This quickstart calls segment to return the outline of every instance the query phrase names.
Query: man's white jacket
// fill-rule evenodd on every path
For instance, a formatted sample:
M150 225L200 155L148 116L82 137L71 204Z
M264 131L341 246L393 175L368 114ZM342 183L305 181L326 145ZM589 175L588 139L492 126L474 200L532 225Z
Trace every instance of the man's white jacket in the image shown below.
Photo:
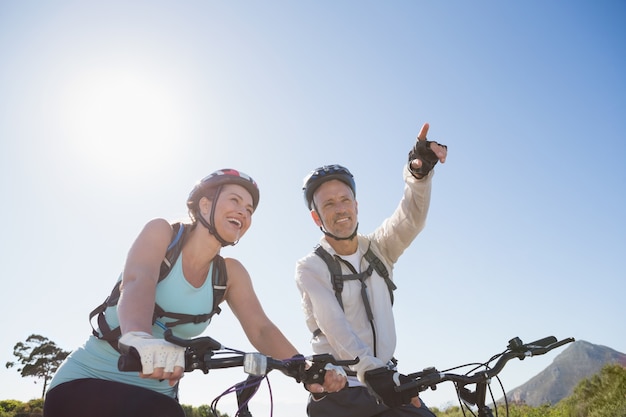
M394 355L396 344L396 334L390 294L384 279L374 270L371 277L366 280L367 294L373 312L376 349L374 357L374 337L361 294L361 283L357 280L345 281L342 293L343 311L337 300L332 284L329 269L321 257L312 252L296 263L296 282L302 297L302 306L308 328L312 333L318 331L318 335L312 338L312 349L315 354L329 353L338 359L345 360L359 358L359 363L350 367L362 383L364 371L387 365ZM424 227L430 202L433 171L422 179L415 179L406 165L403 170L405 184L403 197L395 211L373 233L366 235L357 234L360 265L353 265L358 272L364 271L370 266L363 256L369 247L384 264L393 280L393 267L400 256ZM323 236L319 243L332 255L337 255ZM347 266L340 262L344 274L348 275L352 273Z

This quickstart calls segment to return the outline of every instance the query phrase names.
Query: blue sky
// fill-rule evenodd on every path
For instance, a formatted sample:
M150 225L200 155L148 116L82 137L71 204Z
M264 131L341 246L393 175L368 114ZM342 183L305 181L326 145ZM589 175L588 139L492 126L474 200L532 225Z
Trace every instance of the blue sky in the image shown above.
M241 260L249 271L268 314L303 353L310 353L293 276L295 261L313 248L320 234L305 209L300 191L304 175L321 164L341 163L356 175L361 231L370 232L396 207L403 189L401 168L423 122L431 123L429 138L449 145L448 162L436 168L431 208L426 228L395 267L399 368L405 374L429 366L442 368L488 359L516 335L527 342L544 336L573 337L626 352L626 337L623 331L626 237L626 144L626 55L624 51L626 6L622 1L387 1L296 2L190 1L81 2L64 0L35 2L0 2L0 182L5 235L2 253L4 274L3 331L0 343L2 363L13 359L12 345L36 332L70 351L89 335L88 313L105 298L120 270L130 243L150 218L186 219L185 200L195 181L218 168L233 167L252 175L261 187L261 201L253 226L238 246L223 251ZM239 370L185 375L180 396L185 404L207 404L220 392L244 377ZM303 413L307 393L281 374L271 375L276 417ZM0 370L1 397L26 400L40 396L41 386L2 366ZM252 350L227 307L206 332L229 347ZM513 389L547 366L559 352L512 364L501 373L505 389ZM438 407L455 400L450 386L422 394L427 404ZM269 394L261 391L254 406L259 415L269 414ZM220 409L233 414L229 397Z

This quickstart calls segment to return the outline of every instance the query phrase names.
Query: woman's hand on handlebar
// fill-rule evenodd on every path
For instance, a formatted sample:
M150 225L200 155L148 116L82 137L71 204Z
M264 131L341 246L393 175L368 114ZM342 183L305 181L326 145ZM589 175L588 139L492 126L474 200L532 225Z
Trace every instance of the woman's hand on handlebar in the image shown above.
M157 367L159 368L154 368L152 373L148 374L140 373L140 377L149 379L168 380L169 385L172 386L176 385L180 379L184 376L184 371L182 367L175 367L172 372L166 372L165 368Z
M142 369L140 373L140 378L145 378L163 380L168 380L170 386L174 386L183 376L185 363L185 348L173 344L162 339L154 338L151 334L144 332L128 332L121 337L119 341L119 347L123 352L127 352L132 355L136 355L141 362Z

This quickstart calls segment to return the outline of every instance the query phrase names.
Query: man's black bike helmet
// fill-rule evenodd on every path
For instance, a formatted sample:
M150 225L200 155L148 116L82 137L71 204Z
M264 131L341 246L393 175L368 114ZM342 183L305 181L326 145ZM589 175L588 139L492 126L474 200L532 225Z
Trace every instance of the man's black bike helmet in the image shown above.
M303 190L305 204L310 211L312 208L312 202L315 191L325 182L335 179L343 182L350 187L354 195L356 195L356 186L353 176L347 168L337 164L321 166L308 174L304 181Z

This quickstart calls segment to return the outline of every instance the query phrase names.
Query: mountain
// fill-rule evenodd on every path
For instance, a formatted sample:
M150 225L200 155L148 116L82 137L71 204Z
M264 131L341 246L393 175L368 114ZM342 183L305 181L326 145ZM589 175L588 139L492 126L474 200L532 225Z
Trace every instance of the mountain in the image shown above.
M555 358L551 365L522 385L506 393L509 402L524 403L535 407L544 404L555 404L562 399L572 394L574 387L582 380L590 377L599 372L604 365L611 363L617 363L626 368L626 354L619 352L607 347L580 340L571 344Z

